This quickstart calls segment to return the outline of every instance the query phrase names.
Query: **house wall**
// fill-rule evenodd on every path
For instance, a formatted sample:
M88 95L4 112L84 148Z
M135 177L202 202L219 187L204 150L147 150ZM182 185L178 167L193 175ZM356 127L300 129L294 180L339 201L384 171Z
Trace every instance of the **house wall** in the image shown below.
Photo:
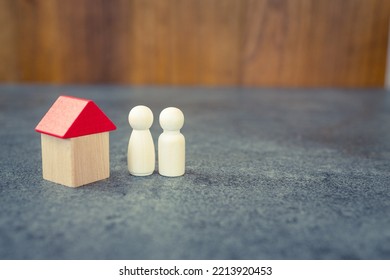
M212 0L205 1L193 0L119 0L107 1L85 0L0 0L0 81L16 82L69 83L115 83L173 85L301 86L357 86L368 87L384 85L390 1L386 0Z
M63 139L44 134L41 134L42 160L42 170L44 179L68 186L74 186L73 171L73 161L72 144L71 139Z
M109 163L109 132L106 132L74 138L71 139L73 147L73 162L74 182L75 186L83 185L92 182L108 178L110 174Z
M42 153L42 160L43 178L50 181L72 187L76 187L103 179L108 178L110 173L109 168L109 132L94 134L85 136L67 139L63 139L51 136L45 134L41 134Z

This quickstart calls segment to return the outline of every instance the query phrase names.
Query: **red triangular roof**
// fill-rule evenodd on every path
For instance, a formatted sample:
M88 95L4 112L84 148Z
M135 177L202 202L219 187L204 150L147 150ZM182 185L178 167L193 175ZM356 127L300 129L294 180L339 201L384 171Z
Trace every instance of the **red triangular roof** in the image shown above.
M117 128L114 124L101 110L92 100L83 99L69 96L60 96L42 119L35 129L38 132L61 138L71 138L114 130Z

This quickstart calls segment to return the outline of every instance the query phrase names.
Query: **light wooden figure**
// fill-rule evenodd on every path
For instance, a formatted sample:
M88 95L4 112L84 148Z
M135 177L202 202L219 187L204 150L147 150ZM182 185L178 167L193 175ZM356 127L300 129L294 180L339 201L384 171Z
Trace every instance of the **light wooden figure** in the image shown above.
M97 106L93 101L84 99L66 96L60 96L52 106L37 126L35 130L41 133L42 159L42 171L44 179L60 184L71 187L77 187L100 180L108 178L110 174L109 161L109 131L117 129L115 126Z
M128 147L128 152L127 156L128 162L128 169L130 173L135 176L147 176L152 174L155 169L155 149L153 140L149 129L153 122L153 113L148 107L141 105L133 108L130 112L128 118L129 124L133 129L130 136Z
M180 131L184 123L184 116L181 110L174 107L170 107L163 110L160 114L159 121L161 126L164 131L159 137L158 142L158 170L161 175L169 177L173 177L182 176L185 172L185 138Z

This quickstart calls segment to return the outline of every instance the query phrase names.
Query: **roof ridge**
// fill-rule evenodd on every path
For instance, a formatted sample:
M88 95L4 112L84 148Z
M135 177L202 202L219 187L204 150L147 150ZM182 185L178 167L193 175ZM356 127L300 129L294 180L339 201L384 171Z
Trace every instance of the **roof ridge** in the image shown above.
M96 104L93 100L85 99L71 96L61 95L54 103L42 119L35 129L38 132L61 138L70 138L82 136L115 130L116 126L104 113Z

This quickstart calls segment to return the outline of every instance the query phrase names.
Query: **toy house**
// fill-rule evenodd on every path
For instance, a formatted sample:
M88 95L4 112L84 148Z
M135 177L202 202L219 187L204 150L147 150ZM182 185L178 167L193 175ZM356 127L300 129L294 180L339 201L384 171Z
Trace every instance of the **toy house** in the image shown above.
M109 131L117 129L114 124L100 109L93 101L84 99L66 96L60 96L39 123L35 129L36 131L41 133L42 163L43 178L50 181L71 187L77 187L100 180L108 178L110 174L109 159Z

